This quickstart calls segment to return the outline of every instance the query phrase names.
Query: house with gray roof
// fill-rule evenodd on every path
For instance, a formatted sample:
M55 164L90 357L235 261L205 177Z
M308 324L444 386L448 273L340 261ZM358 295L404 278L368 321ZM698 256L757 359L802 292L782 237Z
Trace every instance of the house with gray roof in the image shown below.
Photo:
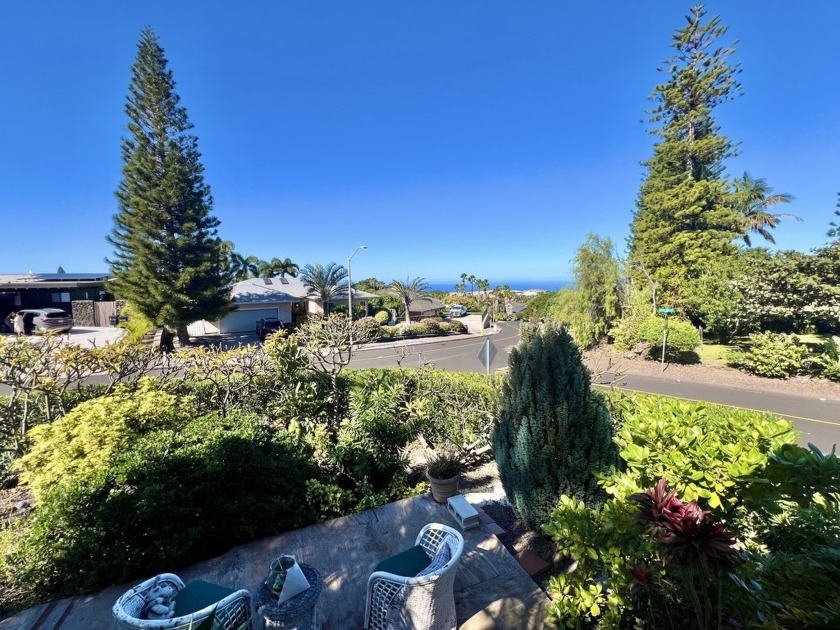
M412 319L421 319L425 317L433 317L439 315L446 306L442 301L431 297L420 297L411 301L409 309L409 314Z
M252 278L235 283L231 289L231 299L236 308L219 320L213 321L202 320L189 325L189 333L194 336L223 333L250 332L255 330L257 320L268 317L277 318L284 323L291 324L308 315L324 314L323 304L317 298L307 295L308 287L304 281L299 278ZM369 300L379 296L355 289L352 293L353 306L367 308ZM348 298L346 289L340 290L331 304L347 304Z

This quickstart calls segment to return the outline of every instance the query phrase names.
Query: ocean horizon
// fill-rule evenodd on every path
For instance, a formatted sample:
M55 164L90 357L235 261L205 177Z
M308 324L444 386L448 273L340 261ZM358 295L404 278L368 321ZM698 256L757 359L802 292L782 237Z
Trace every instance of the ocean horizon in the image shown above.
M529 280L490 281L489 287L502 286L506 284L514 291L524 291L535 289L550 291L555 291L573 284L570 280L553 279ZM460 283L460 278L449 282L427 282L431 291L453 292L455 284ZM469 283L467 283L467 290L471 289Z

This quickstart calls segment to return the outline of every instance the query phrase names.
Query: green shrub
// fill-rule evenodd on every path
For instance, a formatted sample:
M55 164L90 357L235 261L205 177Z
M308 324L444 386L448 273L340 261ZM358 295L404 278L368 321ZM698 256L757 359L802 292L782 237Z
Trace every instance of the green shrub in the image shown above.
M385 428L396 430L400 427L411 426L407 436L411 440L422 434L432 448L452 448L463 459L468 459L475 452L488 445L491 429L498 410L498 391L492 380L485 375L474 373L447 372L441 370L379 369L347 370L347 386L351 388L350 399L356 418L381 417L384 424L390 422L395 426ZM377 450L392 451L402 445L405 435L400 435L400 442L378 446ZM371 411L365 411L377 397L383 397Z
M610 335L616 349L622 352L626 352L634 348L641 340L641 326L645 319L626 317L619 320L610 331Z
M433 318L423 318L420 323L422 325L426 327L430 332L430 334L438 334L442 332L441 325L441 321L437 319Z
M613 475L605 484L606 491L615 496L627 496L651 487L664 478L680 497L688 501L699 500L707 507L729 509L740 500L735 488L763 471L770 453L797 441L791 422L770 414L703 403L697 403L650 395L616 396L616 407L623 421L616 435L616 442L628 471L622 475Z
M362 372L349 373L347 382L350 416L342 423L333 456L348 480L368 478L375 492L383 489L397 473L406 467L401 451L416 435L420 409L410 401L411 390L405 382L405 374L397 370L376 371L374 378L369 378Z
M155 327L153 322L146 317L129 302L121 310L120 315L128 318L125 322L120 322L117 326L126 330L128 338L135 342L141 342L147 333L151 332Z
M828 365L823 368L822 372L822 376L827 379L837 382L840 382L840 362L836 362Z
M641 333L641 327L651 314L652 295L648 289L639 290L630 286L629 304L623 308L622 318L618 320L610 331L609 335L618 351L625 352L631 350L642 340Z
M700 343L699 331L689 321L669 317L666 344L666 358L671 361L683 362L693 358L689 355ZM644 321L639 330L641 340L651 344L651 356L658 359L661 354L665 321L664 317L650 316Z
M45 491L36 508L35 516L2 536L3 578L15 587L23 590L29 600L89 592L134 578L175 568L222 553L233 546L260 537L313 523L320 506L306 504L306 480L319 477L311 458L311 452L288 433L272 429L254 416L236 413L224 418L215 415L203 416L179 428L153 431L126 445L126 451L113 454L109 467Z
M380 336L387 338L395 338L400 336L400 327L397 325L393 326L380 326Z
M33 443L30 452L18 461L22 481L30 486L37 498L53 487L88 478L108 467L112 454L128 449L139 436L158 429L178 429L195 416L195 408L191 397L181 398L158 389L158 384L152 379L144 379L138 390L133 391L123 388L110 395L82 402L66 415L51 424L36 427L29 433Z
M362 338L369 339L375 341L380 335L380 325L376 319L372 317L365 317L355 322L355 329Z
M485 375L476 373L447 372L440 370L423 370L416 373L415 404L421 404L423 409L418 430L434 448L454 449L463 461L475 457L475 453L486 449L490 444L490 433L498 413L499 391L493 380Z
M806 352L806 348L795 335L790 335L770 332L749 335L749 349L745 351L738 351L730 353L727 358L727 364L760 376L775 378L786 378L800 372L803 366L803 362Z
M412 323L407 329L405 334L410 335L417 336L430 335L435 334L435 330L425 324L421 323ZM439 325L437 328L439 329Z
M798 628L840 627L840 537L838 533L840 518L840 495L825 496L817 495L813 503L804 507L794 502L783 503L780 511L759 522L759 535L762 542L773 552L759 558L757 577L771 599L780 603L777 619L783 627Z
M453 320L448 323L448 331L456 333L467 333L468 330L465 324L459 320Z
M566 494L582 500L588 505L597 505L607 496L598 485L595 475L618 463L617 451L612 441L613 431L610 415L601 395L591 391L589 374L582 362L579 350L566 330L547 325L530 343L522 343L512 351L509 360L509 372L502 386L499 421L493 440L500 477L507 495L520 518L534 530L547 521L560 495Z
M812 374L834 381L840 382L840 337L834 336L820 346L816 355L806 360Z
M373 316L377 323L381 326L386 326L390 320L391 316L389 310L378 310Z

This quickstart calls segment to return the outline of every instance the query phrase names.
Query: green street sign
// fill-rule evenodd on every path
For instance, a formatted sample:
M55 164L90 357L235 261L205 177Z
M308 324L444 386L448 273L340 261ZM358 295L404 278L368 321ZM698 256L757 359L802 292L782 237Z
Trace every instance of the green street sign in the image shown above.
M675 308L660 308L659 307L658 312L666 314L671 314L675 313Z

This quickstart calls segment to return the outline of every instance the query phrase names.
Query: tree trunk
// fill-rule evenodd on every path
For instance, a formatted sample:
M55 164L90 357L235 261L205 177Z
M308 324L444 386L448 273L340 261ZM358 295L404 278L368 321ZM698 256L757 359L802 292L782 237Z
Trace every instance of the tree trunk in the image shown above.
M405 305L405 321L407 326L410 326L411 321L410 316L409 307L410 309L410 302L408 301L404 301Z
M188 331L186 326L179 326L176 330L175 340L178 346L183 347L190 345L190 339Z

